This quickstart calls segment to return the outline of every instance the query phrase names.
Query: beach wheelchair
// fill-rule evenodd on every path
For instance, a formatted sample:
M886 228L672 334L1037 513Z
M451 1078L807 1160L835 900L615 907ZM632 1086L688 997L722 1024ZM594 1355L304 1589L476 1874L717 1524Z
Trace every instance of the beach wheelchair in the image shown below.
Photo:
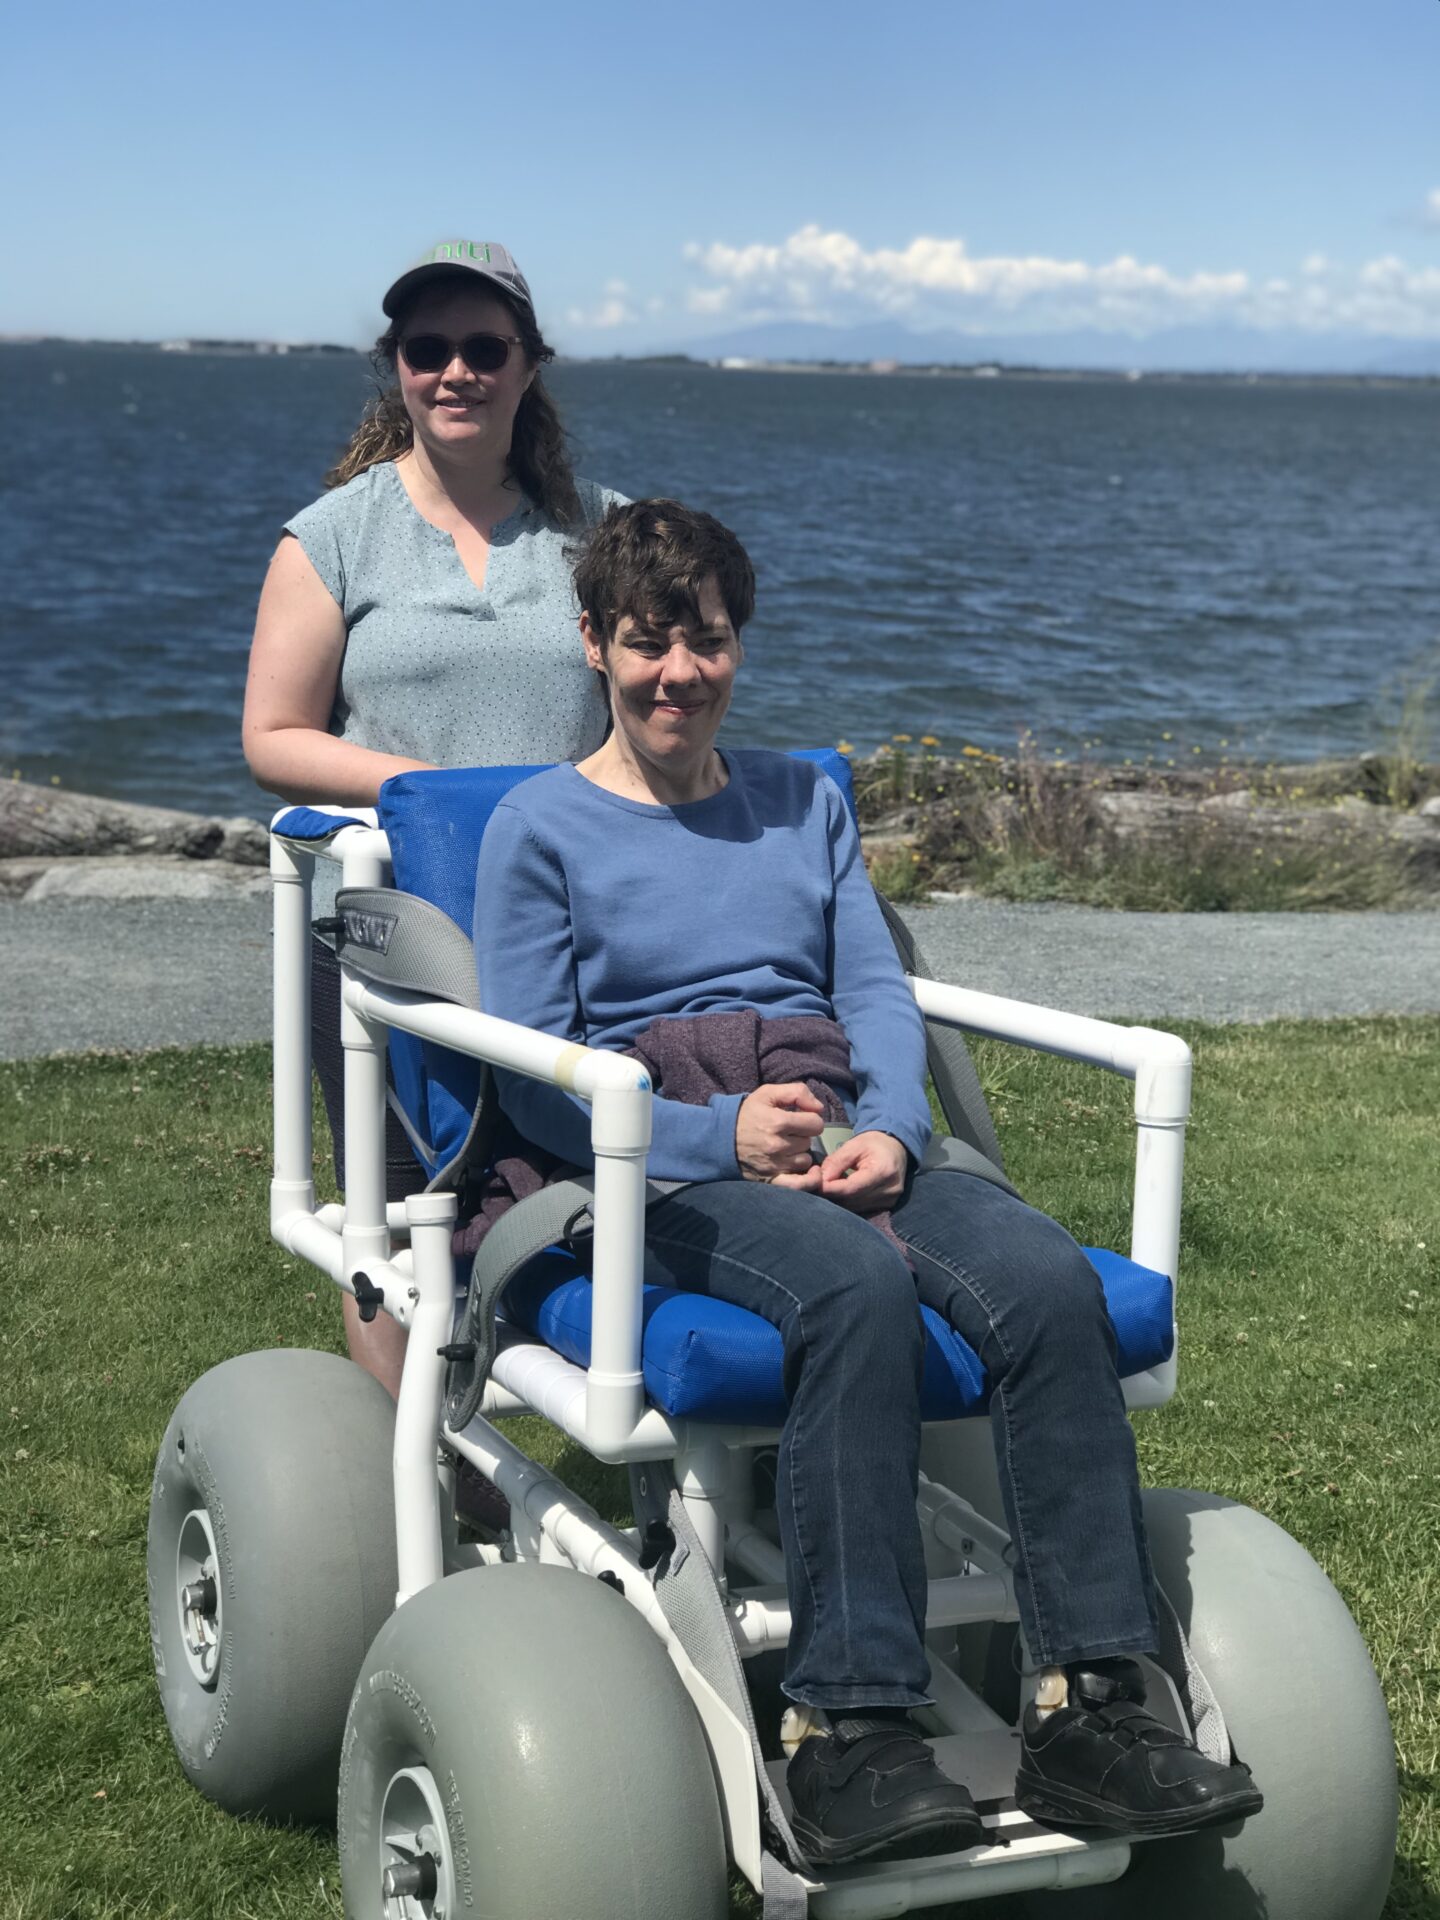
M183 1770L231 1812L338 1825L346 1913L356 1920L456 1920L468 1913L553 1920L710 1920L726 1913L732 1868L755 1890L767 1920L863 1920L1004 1897L1011 1911L1202 1920L1375 1920L1386 1898L1396 1827L1395 1769L1388 1719L1366 1650L1338 1595L1309 1555L1259 1513L1205 1492L1146 1493L1149 1542L1164 1601L1165 1646L1146 1666L1151 1706L1215 1757L1247 1760L1266 1792L1265 1811L1240 1828L1142 1842L1033 1825L1012 1799L1025 1669L988 1421L985 1376L973 1351L928 1312L919 1516L927 1557L932 1706L916 1717L940 1764L971 1788L987 1839L964 1853L819 1869L804 1864L788 1828L784 1761L771 1744L790 1613L765 1466L784 1416L779 1331L735 1306L646 1282L643 1247L651 1090L640 1064L499 1021L480 1010L469 936L478 845L493 804L533 767L400 775L374 812L290 807L274 820L274 1239L410 1334L398 1405L361 1369L331 1354L272 1349L223 1362L181 1398L157 1458L147 1552L151 1631L162 1702ZM1055 1011L931 981L904 924L886 912L927 1024L930 1072L958 1164L999 1177L1000 1151L962 1033L988 1034L1132 1079L1137 1145L1129 1256L1095 1249L1131 1406L1160 1406L1176 1387L1174 1296L1191 1055L1177 1037ZM451 1251L458 1203L485 1160L496 1066L566 1086L591 1106L595 1172L524 1200L492 1228L468 1275ZM312 1164L309 1008L310 881L318 856L343 867L334 932L343 976L345 1201L317 1207ZM469 1462L509 1500L509 1528L478 1537L455 1521L455 1475ZM399 1105L429 1186L400 1204L385 1201L386 1101ZM596 1485L596 1463L629 1467L632 1524L611 1524L561 1476ZM563 1436L560 1469L539 1465L503 1429L518 1415L539 1415ZM846 762L815 754L848 795Z

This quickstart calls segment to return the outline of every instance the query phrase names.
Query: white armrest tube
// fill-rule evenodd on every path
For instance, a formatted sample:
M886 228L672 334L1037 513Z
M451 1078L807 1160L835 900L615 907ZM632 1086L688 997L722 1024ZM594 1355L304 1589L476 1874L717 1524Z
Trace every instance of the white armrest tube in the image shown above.
M1191 1108L1192 1055L1187 1044L1177 1036L1146 1027L1128 1026L913 977L910 983L924 1015L975 1033L1102 1068L1133 1080L1137 1137L1132 1209L1130 1259L1177 1282L1185 1131ZM1173 1351L1170 1360L1126 1381L1127 1400L1133 1405L1159 1405L1175 1391L1176 1361Z
M621 1447L645 1413L641 1347L641 1313L646 1195L645 1167L651 1138L651 1084L641 1064L617 1054L587 1048L488 1015L352 979L343 988L345 1005L356 1015L427 1037L455 1050L569 1090L591 1102L595 1175L592 1345L587 1380L586 1422L588 1435L601 1453Z

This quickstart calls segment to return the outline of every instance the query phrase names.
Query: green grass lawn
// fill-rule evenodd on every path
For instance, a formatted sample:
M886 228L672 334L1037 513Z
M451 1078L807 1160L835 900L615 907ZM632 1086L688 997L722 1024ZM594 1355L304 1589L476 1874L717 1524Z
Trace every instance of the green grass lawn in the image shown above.
M229 1355L273 1344L339 1346L339 1311L328 1284L267 1240L268 1055L246 1049L68 1059L0 1066L0 1370L0 1920L301 1920L341 1912L334 1835L276 1830L223 1817L187 1786L171 1753L151 1675L145 1604L144 1541L152 1455L175 1401L198 1374ZM1440 1917L1440 1446L1435 1415L1440 1346L1435 1104L1440 1078L1440 1019L1187 1029L1198 1059L1182 1262L1180 1394L1169 1408L1136 1418L1146 1480L1211 1488L1255 1504L1299 1538L1339 1585L1369 1644L1391 1705L1402 1766L1401 1858L1387 1915L1396 1920ZM1091 1244L1126 1245L1129 1087L1109 1077L993 1047L981 1057L1012 1172L1029 1195Z

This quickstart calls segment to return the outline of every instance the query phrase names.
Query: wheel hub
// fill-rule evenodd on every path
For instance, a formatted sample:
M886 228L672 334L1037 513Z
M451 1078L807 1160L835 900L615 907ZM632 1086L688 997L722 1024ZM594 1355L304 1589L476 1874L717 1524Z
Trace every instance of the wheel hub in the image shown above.
M183 1651L192 1672L202 1686L212 1690L218 1682L223 1635L223 1616L216 1543L209 1515L203 1508L192 1510L183 1521L177 1545L176 1588Z
M385 1791L380 1826L379 1869L384 1920L445 1920L457 1910L454 1868L442 1799L430 1769L419 1766L400 1770L391 1779Z

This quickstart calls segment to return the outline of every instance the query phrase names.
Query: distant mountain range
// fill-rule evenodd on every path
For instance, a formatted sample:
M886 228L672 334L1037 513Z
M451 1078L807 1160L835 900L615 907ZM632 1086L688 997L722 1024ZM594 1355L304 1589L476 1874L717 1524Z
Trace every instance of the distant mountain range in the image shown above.
M698 358L862 362L894 360L904 364L988 364L1106 371L1440 376L1440 340L1421 341L1378 335L1316 335L1207 328L1178 328L1139 337L1093 330L1018 335L971 335L950 331L906 332L885 321L850 327L830 327L802 322L771 322L685 342L680 350Z

